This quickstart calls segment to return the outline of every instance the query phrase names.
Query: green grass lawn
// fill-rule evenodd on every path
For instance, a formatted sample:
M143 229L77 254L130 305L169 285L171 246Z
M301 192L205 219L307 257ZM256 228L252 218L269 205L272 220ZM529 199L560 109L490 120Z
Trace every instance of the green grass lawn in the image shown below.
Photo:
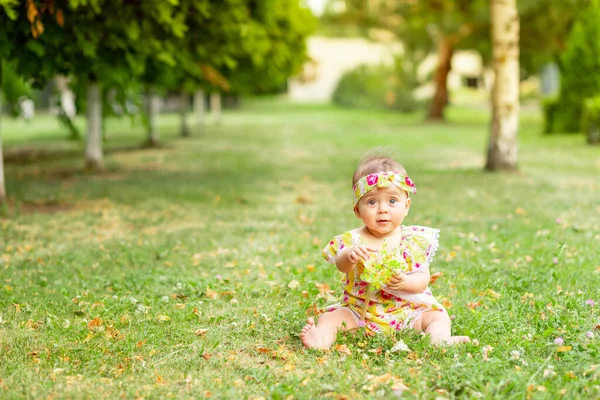
M178 118L166 115L160 120L166 145L159 149L136 149L144 138L143 129L126 121L109 121L105 172L94 176L82 172L82 143L64 141L66 135L52 118L41 117L30 124L3 119L7 188L12 202L0 220L0 398L263 398L286 399L394 397L401 382L408 387L401 396L415 398L600 398L600 149L586 146L582 136L542 137L540 116L525 113L519 134L520 172L511 174L482 173L490 116L483 110L452 108L446 125L422 123L422 116L341 110L328 106L311 105L295 106L267 101L247 103L243 109L225 113L223 126L209 126L189 140L177 138ZM431 288L450 309L454 334L470 336L478 342L451 348L434 348L421 336L407 331L395 338L366 338L361 334L339 336L341 346L326 353L302 348L297 334L310 314L340 294L339 273L321 258L321 248L335 235L358 226L352 211L351 175L361 153L376 145L392 146L419 189L406 223L440 228L442 243L431 269L444 274ZM411 351L389 352L399 338Z

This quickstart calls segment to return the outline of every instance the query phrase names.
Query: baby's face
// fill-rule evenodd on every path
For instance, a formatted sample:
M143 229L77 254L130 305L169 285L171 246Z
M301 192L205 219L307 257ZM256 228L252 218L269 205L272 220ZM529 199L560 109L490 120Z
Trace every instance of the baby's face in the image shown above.
M409 210L411 201L406 192L394 185L386 187L377 187L365 194L359 201L355 210L356 215L360 218L374 236L385 237L396 229L403 221Z

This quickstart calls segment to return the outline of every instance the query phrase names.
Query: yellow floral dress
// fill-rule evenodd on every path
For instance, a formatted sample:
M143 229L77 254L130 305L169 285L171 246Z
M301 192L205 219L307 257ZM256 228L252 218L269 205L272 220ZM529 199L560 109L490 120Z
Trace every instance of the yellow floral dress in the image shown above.
M388 289L384 286L379 290L370 290L370 297L365 316L364 325L369 333L384 333L388 334L407 328L412 328L414 323L425 311L434 310L446 312L442 305L437 302L429 288L420 293L410 293ZM398 258L403 266L403 272L408 275L427 271L438 246L439 230L427 227L415 226L401 226L402 238L397 246L393 246L394 256ZM366 301L368 283L361 280L360 276L364 266L360 263L352 271L346 274L343 297L340 302L327 307L325 311L333 311L340 308L347 308L352 312L360 326L364 323L359 319ZM347 247L363 245L367 245L366 240L355 231L348 231L341 235L335 236L323 250L323 257L329 262L335 265L335 258L338 252Z

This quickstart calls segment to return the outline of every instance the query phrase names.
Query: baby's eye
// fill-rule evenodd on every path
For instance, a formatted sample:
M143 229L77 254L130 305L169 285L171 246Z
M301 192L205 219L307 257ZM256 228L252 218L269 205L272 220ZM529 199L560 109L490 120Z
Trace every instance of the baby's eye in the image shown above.
M377 202L373 199L369 200L367 204L371 205L375 205L376 203Z
M391 198L389 202L392 204L395 204L397 201L395 198L392 198L392 200Z

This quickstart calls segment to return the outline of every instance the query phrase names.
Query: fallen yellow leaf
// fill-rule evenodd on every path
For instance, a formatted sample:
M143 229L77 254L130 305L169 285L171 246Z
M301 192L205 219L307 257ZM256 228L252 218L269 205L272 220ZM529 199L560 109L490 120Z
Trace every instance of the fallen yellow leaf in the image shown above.
M98 316L88 323L88 329L93 329L93 328L101 326L103 323L102 318L101 320Z
M335 348L339 353L344 354L350 356L352 355L351 350L344 344L339 344L335 346Z
M209 329L199 329L195 331L194 330L194 334L197 336L201 336L205 334L208 330Z
M318 283L314 285L316 286L314 287L318 288L319 292L322 294L326 294L332 292L329 285L327 284L322 284Z
M434 284L443 274L442 272L434 272L430 277L430 284Z
M155 377L155 382L156 384L163 385L167 383L167 381L163 379L161 375L159 375L157 371L155 371L156 379Z

